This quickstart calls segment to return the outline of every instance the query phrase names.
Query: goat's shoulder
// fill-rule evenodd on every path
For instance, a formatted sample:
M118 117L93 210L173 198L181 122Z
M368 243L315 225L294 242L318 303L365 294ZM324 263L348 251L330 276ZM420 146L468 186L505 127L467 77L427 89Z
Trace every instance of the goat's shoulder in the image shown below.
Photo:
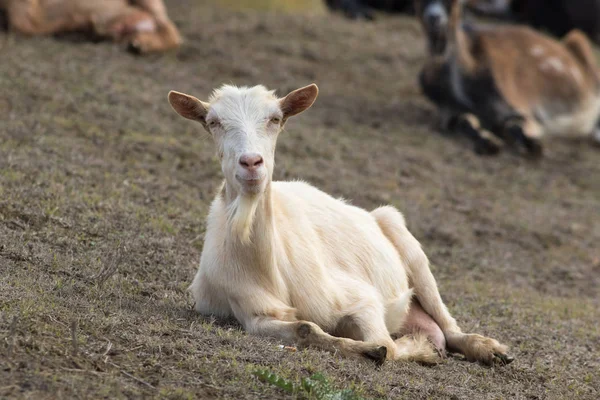
M340 201L325 192L306 182L302 181L279 181L273 183L273 191L276 196L281 199L288 202L301 203L309 207L321 204L330 204L334 202Z
M280 212L294 218L306 218L314 224L320 225L330 223L332 219L351 219L370 216L367 211L349 204L346 200L340 198L336 198L306 182L296 181L290 182L274 182L273 193Z

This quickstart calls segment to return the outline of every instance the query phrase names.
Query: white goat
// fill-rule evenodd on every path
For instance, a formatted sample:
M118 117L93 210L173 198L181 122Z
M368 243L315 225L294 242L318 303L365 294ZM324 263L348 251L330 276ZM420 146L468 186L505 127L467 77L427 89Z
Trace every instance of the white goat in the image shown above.
M381 364L386 358L435 363L446 348L462 353L470 360L491 364L495 359L507 363L513 359L506 355L507 348L495 340L474 334L463 334L443 303L426 257L418 242L406 228L403 216L393 207L382 207L370 213L331 197L306 183L298 182L272 182L276 141L287 119L308 109L317 97L318 88L314 84L294 91L280 99L262 86L239 88L227 85L215 91L208 103L178 92L169 92L170 105L183 117L200 122L215 141L225 180L210 209L204 246L198 271L190 288L197 311L205 315L234 316L250 334L266 335L351 356L367 357Z

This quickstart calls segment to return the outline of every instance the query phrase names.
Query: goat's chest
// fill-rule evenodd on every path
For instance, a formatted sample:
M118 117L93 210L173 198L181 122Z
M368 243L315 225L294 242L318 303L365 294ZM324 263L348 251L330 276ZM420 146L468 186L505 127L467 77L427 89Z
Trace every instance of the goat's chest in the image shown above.
M450 64L450 85L452 89L452 92L457 102L464 107L468 108L472 108L473 104L466 90L464 78L459 66L454 59Z

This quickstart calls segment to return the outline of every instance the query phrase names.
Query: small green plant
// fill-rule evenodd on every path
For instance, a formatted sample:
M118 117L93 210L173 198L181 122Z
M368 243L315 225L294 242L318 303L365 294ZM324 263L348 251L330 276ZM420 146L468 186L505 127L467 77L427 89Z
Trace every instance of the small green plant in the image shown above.
M320 373L313 374L308 378L302 378L300 384L295 383L289 380L279 376L277 374L264 369L258 369L252 373L262 381L268 383L289 393L297 394L309 399L320 400L363 400L363 398L356 394L353 390L349 389L340 390L333 388L327 378Z

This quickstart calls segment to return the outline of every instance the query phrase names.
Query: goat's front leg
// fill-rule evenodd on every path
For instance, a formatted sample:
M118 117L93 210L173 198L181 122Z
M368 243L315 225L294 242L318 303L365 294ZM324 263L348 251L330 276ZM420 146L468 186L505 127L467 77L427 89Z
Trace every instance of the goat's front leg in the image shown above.
M477 154L486 155L490 155L497 154L502 149L503 145L502 140L491 132L482 127L479 119L474 114L468 113L461 113L453 117L449 127L456 130L471 140L474 144L474 149Z
M480 335L463 333L443 302L439 293L436 281L429 267L429 262L419 243L409 231L406 226L402 214L392 207L388 206L376 209L372 212L382 231L396 248L406 267L410 285L413 289L416 296L424 311L432 317L441 329L446 339L448 349L465 355L468 360L481 362L489 365L496 361L506 364L513 360L507 353L508 348L497 341Z
M130 50L139 53L161 52L177 48L181 45L182 39L177 29L174 24L170 22L164 23L158 22L155 31L141 31L132 37L129 43Z
M419 76L419 82L424 95L438 107L441 115L440 122L442 132L456 132L465 136L474 143L474 149L477 154L486 155L490 155L498 153L503 147L502 140L482 127L479 119L474 114L467 112L453 94L450 75L450 68L448 63L432 57L423 68Z
M297 343L300 346L308 346L327 351L338 352L347 357L355 357L370 359L380 366L385 361L387 353L387 348L377 344L332 336L323 331L318 325L308 321L283 321L270 317L258 316L250 319L248 323L244 324L247 331L251 334L263 336L269 336L279 338L285 341Z
M536 158L542 156L543 149L539 139L542 134L542 127L536 122L531 119L520 117L508 118L504 123L504 129L503 134L506 141L512 144L522 145L530 156Z

